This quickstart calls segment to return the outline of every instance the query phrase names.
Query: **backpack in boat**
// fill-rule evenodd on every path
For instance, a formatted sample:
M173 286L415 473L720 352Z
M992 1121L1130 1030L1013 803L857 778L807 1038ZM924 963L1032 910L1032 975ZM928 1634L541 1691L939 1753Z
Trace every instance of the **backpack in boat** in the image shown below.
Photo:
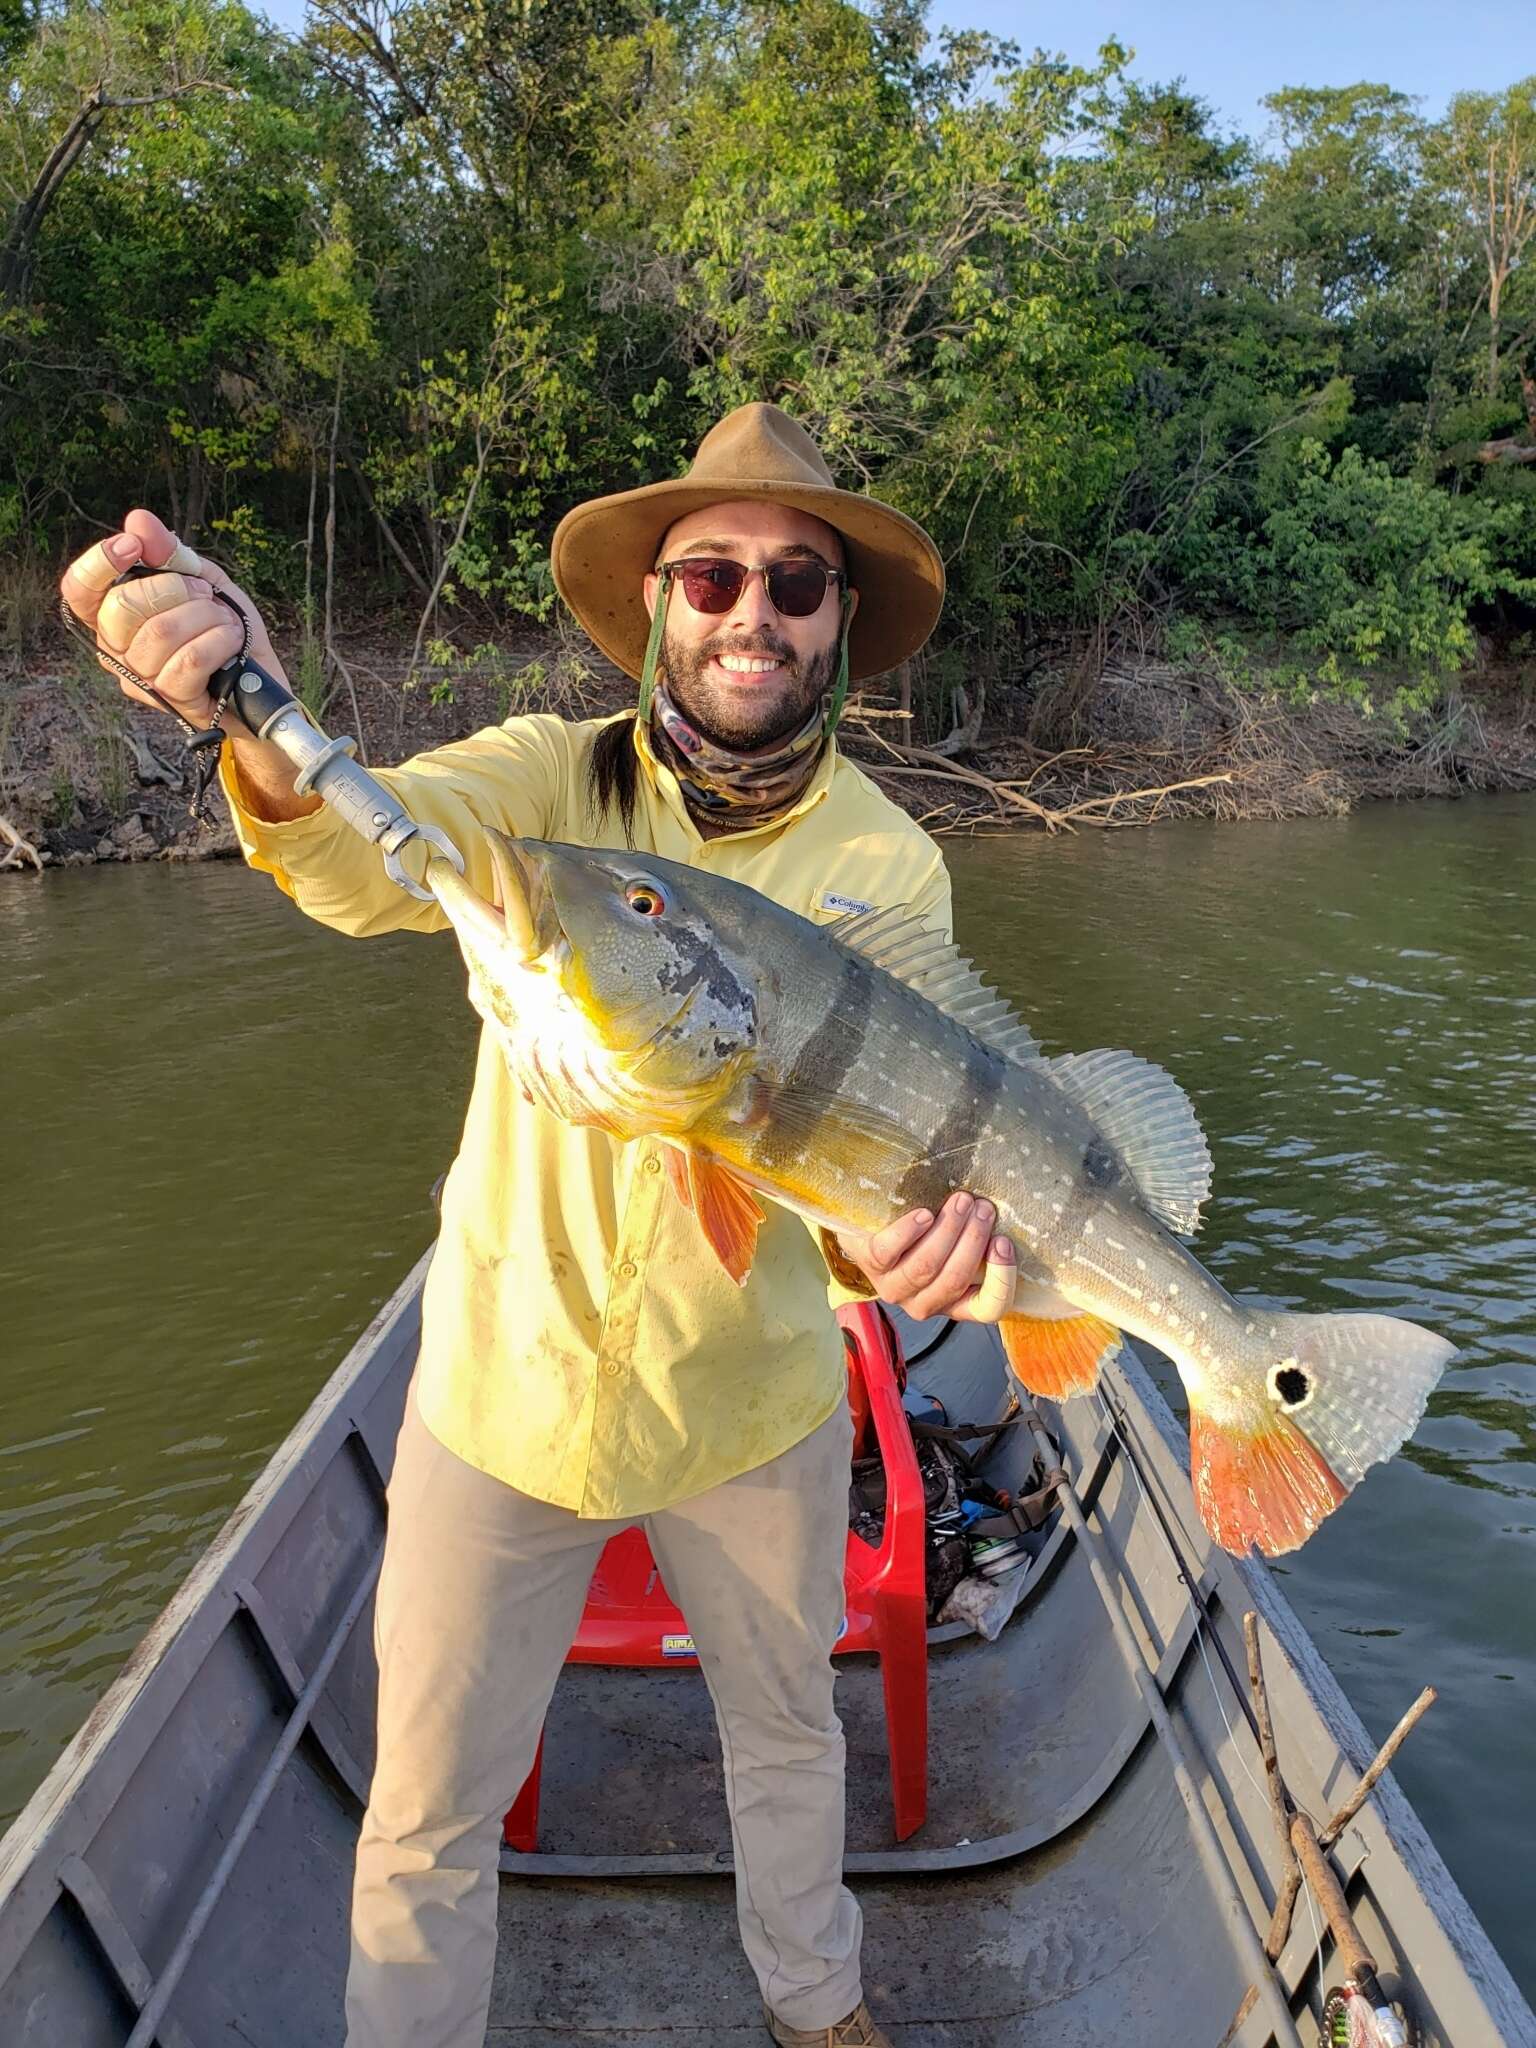
M1023 1496L1009 1496L979 1477L976 1467L1004 1434L1018 1424L1018 1416L987 1424L952 1424L937 1399L930 1397L932 1413L907 1416L924 1495L925 1519L925 1592L929 1622L935 1621L958 1583L979 1568L976 1546L991 1545L991 1557L1002 1559L1006 1547L1018 1544L1025 1532L1039 1529L1050 1509L1052 1488L1044 1485L1038 1458ZM877 1546L884 1532L888 1485L882 1458L877 1454L852 1461L849 1519L851 1532ZM1015 1561L1023 1563L1022 1548ZM980 1444L974 1453L965 1447Z

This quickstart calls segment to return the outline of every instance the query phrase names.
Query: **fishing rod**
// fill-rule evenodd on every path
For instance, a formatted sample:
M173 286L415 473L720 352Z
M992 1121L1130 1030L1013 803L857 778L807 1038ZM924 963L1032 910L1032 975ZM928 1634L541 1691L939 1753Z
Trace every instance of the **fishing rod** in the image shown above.
M295 794L318 796L364 839L380 847L388 879L419 900L436 901L433 890L409 875L400 856L413 844L442 855L461 875L466 871L462 853L441 828L416 822L396 796L355 758L357 742L351 735L330 738L287 687L251 657L251 620L230 594L217 588L211 593L233 612L242 626L241 650L211 675L207 686L215 708L209 725L199 728L153 685L104 647L61 602L65 629L142 693L176 717L186 735L185 744L195 779L190 813L201 823L204 803L233 715L252 736L276 746L295 767ZM113 581L112 588L169 570L201 571L201 561L181 545L169 564L158 570L136 563Z

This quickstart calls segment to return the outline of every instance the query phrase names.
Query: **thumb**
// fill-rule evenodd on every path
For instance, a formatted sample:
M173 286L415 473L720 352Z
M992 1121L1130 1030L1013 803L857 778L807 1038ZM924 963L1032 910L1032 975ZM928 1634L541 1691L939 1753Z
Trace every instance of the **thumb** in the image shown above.
M1000 1234L989 1244L981 1281L952 1313L953 1319L983 1323L994 1323L1004 1318L1012 1309L1017 1278L1016 1250L1010 1238Z
M180 544L175 534L155 512L137 506L126 513L122 529L140 541L140 558L145 566L156 569L166 567ZM185 573L197 573L189 567ZM180 569L184 566L177 562L176 567Z
M140 559L145 567L178 572L185 576L202 577L216 589L223 589L238 595L238 586L218 565L201 556L180 539L157 514L145 508L132 508L124 519L124 531L139 540L141 548Z

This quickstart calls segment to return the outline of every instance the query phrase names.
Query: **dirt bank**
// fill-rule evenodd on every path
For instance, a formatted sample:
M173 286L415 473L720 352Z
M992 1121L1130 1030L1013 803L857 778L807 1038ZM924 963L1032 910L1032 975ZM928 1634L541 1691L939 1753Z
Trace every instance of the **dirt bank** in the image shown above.
M938 834L1014 828L1082 830L1196 815L1232 820L1343 813L1363 801L1536 787L1536 700L1528 673L1491 666L1453 695L1450 706L1403 734L1334 703L1298 706L1236 692L1216 676L1123 659L1013 688L995 686L984 703L946 701L942 717L922 678L891 678L853 700L845 744L913 815ZM127 860L214 858L234 853L233 834L217 794L206 828L187 821L179 732L164 715L132 707L107 679L61 645L57 666L0 679L0 815L46 866ZM529 708L585 717L620 707L634 689L620 674L566 637L530 636L482 651L477 663L403 684L409 639L376 630L339 643L347 674L334 683L321 715L329 730L359 733L371 761L393 762ZM10 847L11 864L31 868L25 853ZM0 829L0 865L10 840Z

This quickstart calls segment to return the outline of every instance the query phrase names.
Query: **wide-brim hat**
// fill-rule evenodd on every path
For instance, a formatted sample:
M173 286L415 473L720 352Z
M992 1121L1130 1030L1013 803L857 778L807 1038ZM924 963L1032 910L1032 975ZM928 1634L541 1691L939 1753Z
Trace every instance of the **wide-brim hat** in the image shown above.
M837 530L845 542L849 580L860 596L848 635L849 673L854 681L891 670L922 648L939 619L946 574L937 547L916 521L877 499L838 487L820 451L805 428L775 404L749 403L726 415L702 440L689 471L681 477L590 500L573 508L558 524L550 559L557 590L596 645L632 679L641 677L650 626L641 580L656 567L664 532L686 513L729 500L758 499L802 510Z

